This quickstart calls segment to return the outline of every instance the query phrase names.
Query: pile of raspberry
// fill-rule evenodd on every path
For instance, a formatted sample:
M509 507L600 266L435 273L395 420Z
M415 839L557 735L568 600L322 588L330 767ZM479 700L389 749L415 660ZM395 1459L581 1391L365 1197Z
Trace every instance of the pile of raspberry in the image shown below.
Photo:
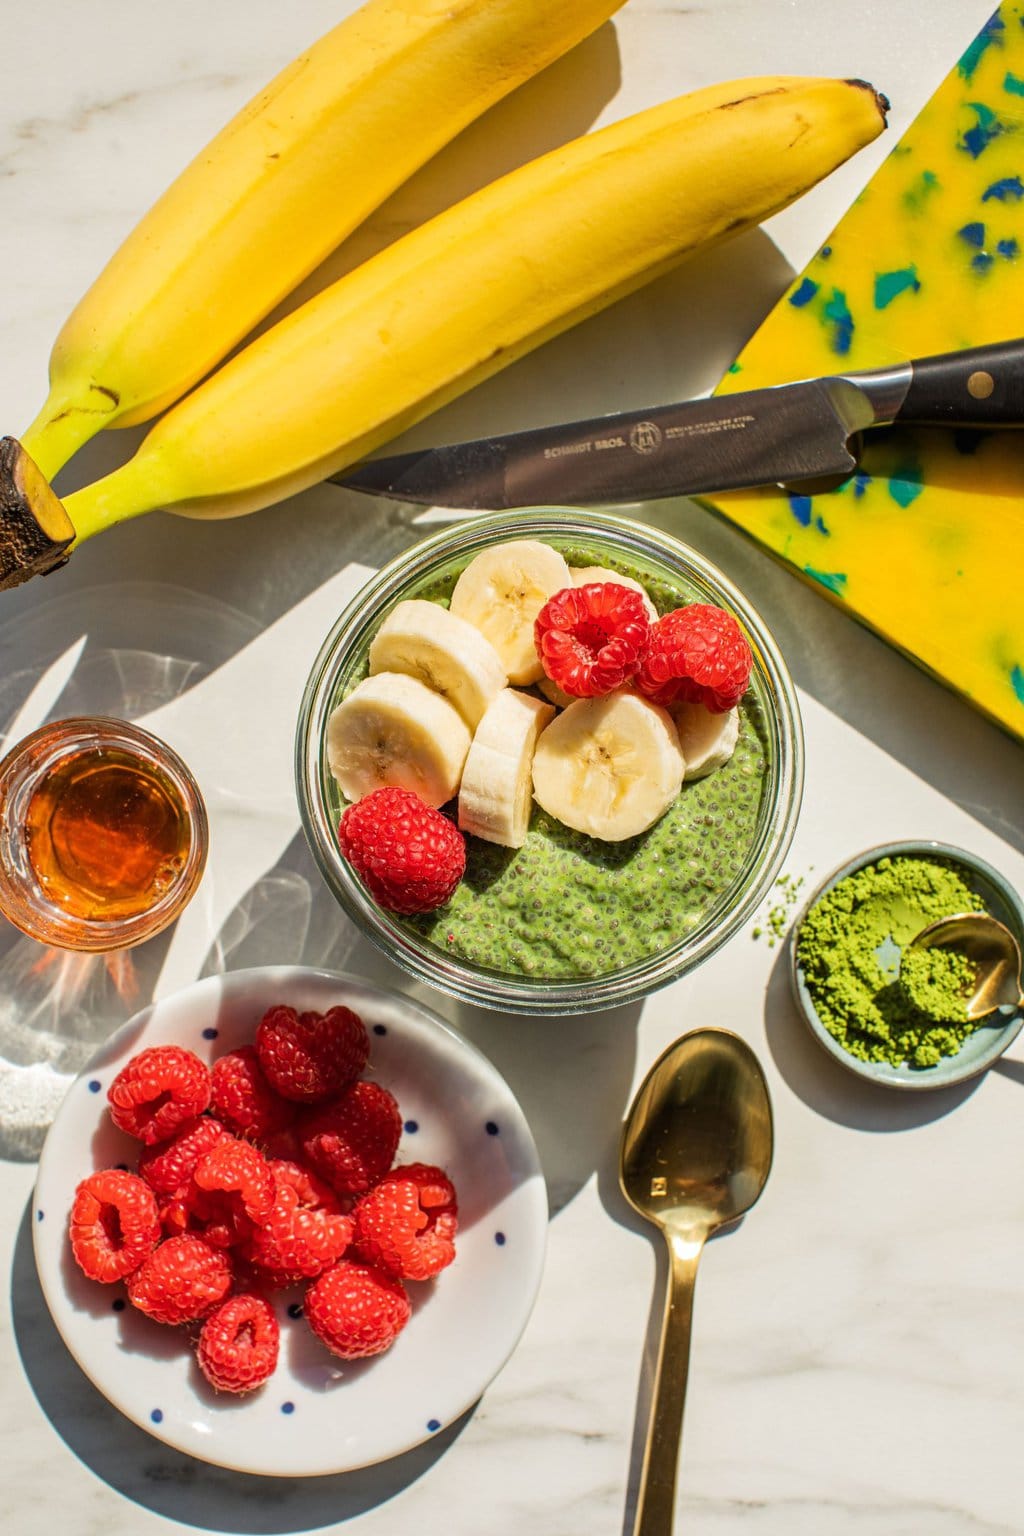
M191 1329L199 1367L214 1389L241 1394L262 1386L277 1366L280 1327L268 1294L279 1288L306 1285L301 1313L328 1350L347 1361L387 1350L410 1319L411 1308L405 1282L429 1281L455 1259L457 1192L442 1169L421 1163L393 1166L404 1122L391 1092L363 1075L370 1041L360 1016L340 1005L320 1014L275 1004L260 1019L253 1044L224 1054L210 1067L185 1047L160 1046L142 1050L118 1073L107 1093L113 1124L141 1143L136 1173L120 1166L95 1172L78 1185L68 1224L73 1257L88 1278L110 1284L124 1281L129 1303L155 1321Z

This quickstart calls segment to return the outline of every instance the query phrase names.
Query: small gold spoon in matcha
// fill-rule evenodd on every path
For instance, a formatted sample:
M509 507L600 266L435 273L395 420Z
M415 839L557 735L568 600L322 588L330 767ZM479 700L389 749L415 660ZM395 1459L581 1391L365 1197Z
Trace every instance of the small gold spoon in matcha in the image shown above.
M741 1217L757 1201L771 1168L773 1142L772 1113L766 1084L757 1058L741 1038L724 1029L704 1028L685 1034L661 1055L638 1090L624 1126L620 1150L620 1181L623 1193L640 1215L662 1229L669 1247L670 1271L660 1351L653 1389L651 1414L634 1522L634 1536L670 1536L674 1515L676 1477L689 1358L693 1294L698 1263L706 1239L718 1228Z
M1001 1006L1024 1006L1024 990L1021 977L1022 961L1020 948L1013 934L999 921L987 913L971 912L940 919L930 924L912 939L911 947L949 950L962 954L976 969L974 988L966 1003L966 1019L975 1022Z

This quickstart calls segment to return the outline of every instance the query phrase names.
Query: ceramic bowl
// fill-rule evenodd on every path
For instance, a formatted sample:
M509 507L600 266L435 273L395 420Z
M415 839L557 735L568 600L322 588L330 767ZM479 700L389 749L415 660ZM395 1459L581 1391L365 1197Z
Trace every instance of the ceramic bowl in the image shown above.
M939 842L911 840L884 844L864 851L834 870L812 893L789 933L789 969L793 993L801 1014L817 1042L836 1061L853 1074L886 1087L912 1091L948 1087L983 1072L1004 1053L1024 1026L1024 1011L1020 1007L999 1009L968 1036L957 1055L942 1057L935 1066L924 1068L863 1061L846 1051L828 1031L817 1014L797 958L799 935L805 917L818 900L846 877L883 858L905 856L926 858L952 864L982 899L983 907L1008 927L1019 943L1024 946L1024 901L1002 875L972 852Z
M37 1268L49 1308L68 1349L97 1388L127 1417L167 1444L204 1461L250 1473L290 1476L336 1473L382 1461L427 1440L473 1405L513 1351L530 1315L541 1277L548 1225L545 1188L532 1135L512 1091L486 1058L432 1013L404 997L349 977L298 968L248 970L203 980L141 1012L118 1031L72 1086L51 1129L41 1157L34 1198L33 1231ZM460 1221L455 1262L431 1282L408 1285L414 1315L387 1353L349 1364L326 1352L299 1314L300 1289L271 1292L281 1327L281 1352L276 1372L258 1392L240 1399L212 1391L197 1368L185 1331L162 1326L125 1304L124 1285L100 1285L81 1274L70 1252L66 1223L78 1181L97 1168L136 1163L140 1145L111 1125L105 1091L126 1060L144 1047L177 1042L209 1061L252 1040L259 1017L275 1001L318 1011L342 1003L362 1016L372 1041L367 1073L396 1094L405 1127L396 1162L432 1162L447 1169L458 1193Z
M801 799L803 772L802 735L796 694L787 668L762 617L726 577L700 554L669 535L634 521L591 510L534 509L464 520L417 545L378 573L340 616L314 664L301 705L296 741L296 784L304 832L329 889L363 933L401 967L449 995L500 1011L545 1015L587 1012L635 1001L685 973L719 949L750 917L770 888L791 840ZM750 641L754 662L747 699L756 715L765 761L754 826L727 882L688 910L661 914L666 937L641 958L605 969L588 954L588 970L566 975L537 975L465 959L447 944L443 923L437 941L381 908L370 897L338 849L337 826L345 803L327 765L326 732L331 711L365 672L368 644L398 600L422 595L437 596L482 549L514 539L543 540L569 555L570 564L617 568L634 573L678 602L698 601L722 606L738 617ZM720 805L709 831L669 856L699 866L717 837L730 836L730 807ZM515 895L507 884L492 903L492 926L502 924L502 904ZM491 873L469 869L466 879L475 888L489 888ZM610 897L603 905L609 921L631 922ZM583 849L579 857L588 861L593 850ZM568 915L559 932L572 929Z

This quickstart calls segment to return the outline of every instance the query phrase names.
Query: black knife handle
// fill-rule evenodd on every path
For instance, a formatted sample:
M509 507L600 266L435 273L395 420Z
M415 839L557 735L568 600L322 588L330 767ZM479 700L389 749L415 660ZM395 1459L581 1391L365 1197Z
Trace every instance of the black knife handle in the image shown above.
M1024 427L1024 340L1017 339L914 360L908 390L893 420L913 424L944 424L975 427Z

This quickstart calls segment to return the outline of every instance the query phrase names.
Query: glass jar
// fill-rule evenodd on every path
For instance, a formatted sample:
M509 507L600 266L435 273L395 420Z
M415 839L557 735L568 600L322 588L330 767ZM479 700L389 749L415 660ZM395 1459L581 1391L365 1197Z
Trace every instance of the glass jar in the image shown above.
M25 934L43 943L70 950L100 953L130 947L153 937L174 921L194 894L204 869L208 850L208 822L201 792L186 765L163 741L128 722L102 717L77 717L49 723L25 738L0 761L0 912Z
M408 973L462 1000L508 1012L567 1015L620 1005L637 999L680 976L718 950L754 912L770 888L791 841L801 798L803 771L802 737L796 693L785 665L763 620L730 581L700 554L665 533L620 517L590 510L532 509L472 518L430 537L383 568L349 604L328 636L313 667L302 698L296 738L296 784L303 827L314 857L332 893L363 933ZM755 825L738 874L700 910L677 914L676 930L662 947L628 963L573 976L534 976L499 965L476 963L417 931L416 925L376 906L338 849L337 824L345 803L327 765L325 738L330 712L365 672L370 641L388 613L401 599L442 594L475 555L488 546L519 538L547 541L570 556L569 564L616 567L678 596L677 603L698 601L721 605L737 617L750 641L754 664L747 696L762 725L764 771Z

